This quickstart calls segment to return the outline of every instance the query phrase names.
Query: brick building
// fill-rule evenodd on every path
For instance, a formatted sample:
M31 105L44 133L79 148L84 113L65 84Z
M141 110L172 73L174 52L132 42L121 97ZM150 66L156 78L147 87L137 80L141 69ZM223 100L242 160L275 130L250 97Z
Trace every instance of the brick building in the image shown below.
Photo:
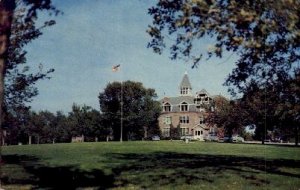
M163 137L170 137L172 128L175 128L179 130L179 136L189 136L193 139L198 140L203 140L207 135L212 133L216 134L216 127L210 125L205 121L210 111L214 112L214 98L204 89L197 91L194 95L192 92L192 87L188 77L188 73L185 73L181 82L179 88L180 95L176 97L165 97L160 101L162 108L162 112L159 118L159 126L161 130Z

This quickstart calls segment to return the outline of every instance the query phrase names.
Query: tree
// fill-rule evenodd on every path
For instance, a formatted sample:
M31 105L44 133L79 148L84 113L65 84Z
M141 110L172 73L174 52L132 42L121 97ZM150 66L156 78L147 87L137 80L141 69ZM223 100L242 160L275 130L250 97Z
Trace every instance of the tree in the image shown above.
M255 137L259 139L264 143L264 140L268 138L268 131L273 131L279 126L280 122L280 117L276 114L280 101L280 94L282 93L282 89L280 88L279 83L271 85L271 84L261 87L257 83L253 82L248 88L248 89L244 94L241 100L242 105L244 110L248 113L248 124L255 124L256 130Z
M115 139L120 139L120 135L121 119L123 123L123 137L128 140L133 139L140 139L144 137L145 133L145 129L151 131L153 127L157 127L157 119L159 115L160 111L160 107L158 102L154 100L157 97L154 89L150 89L143 87L142 83L130 81L126 81L121 83L117 82L109 83L104 90L104 91L99 94L100 109L103 115L105 121L109 128L113 129L113 135Z
M70 126L67 125L67 117L63 112L59 111L57 111L53 122L52 126L54 126L53 136L54 138L52 139L56 142L70 142L71 140L71 130Z
M84 136L88 134L87 129L85 125L87 117L87 113L91 108L92 107L84 106L82 108L78 105L74 104L73 103L72 110L69 114L68 118L69 122L69 126L70 125L72 130L71 131L72 136Z
M175 128L172 123L171 125L170 123L170 139L179 140L181 135L180 124L178 124Z
M99 111L95 110L90 107L85 105L81 107L79 105L73 104L72 109L73 110L69 113L68 120L68 124L71 129L71 135L74 136L83 136L85 140L90 141L92 141L97 139L103 135L107 135L101 133L106 133L106 129L103 126L102 117Z
M36 20L32 20L31 22L24 22L24 18L25 18L28 11L23 7L21 3L18 3L15 11L13 20L11 28L10 45L8 49L8 56L6 66L5 91L5 104L6 110L11 112L16 111L21 107L26 107L24 103L30 102L34 96L36 96L38 92L34 85L39 79L49 78L47 75L55 70L51 69L45 72L41 63L39 66L39 71L36 73L30 73L30 66L24 66L27 61L26 56L27 52L24 49L25 45L31 42L36 39L42 35L42 29L49 26L56 24L54 20L47 21L39 27L36 26Z
M221 58L224 50L237 52L240 57L235 68L227 80L228 85L232 84L240 90L247 88L247 84L254 79L257 83L274 82L279 81L288 74L291 68L296 65L300 57L300 33L299 29L300 23L299 11L300 1L296 0L287 1L283 0L274 1L270 0L259 1L255 0L248 0L244 1L235 0L160 0L154 7L149 8L149 13L153 18L153 22L147 32L153 38L147 46L152 48L154 52L161 53L164 48L169 45L172 59L187 57L191 58L193 62L193 67L197 66L204 53L196 51L199 40L208 37L215 39L213 43L207 52L208 58L214 55ZM164 37L174 38L173 42L167 43Z
M248 108L253 112L256 117L255 122L265 122L261 126L265 126L264 131L275 120L268 120L268 118L274 118L274 111L263 105L270 103L271 107L275 109L276 105L270 98L274 98L279 102L278 93L283 93L282 81L286 81L293 76L293 69L299 67L300 53L300 32L299 28L300 24L300 0L264 0L260 1L256 0L247 0L243 1L237 0L160 0L157 4L149 9L149 13L153 18L153 22L147 32L153 38L147 46L152 48L156 53L162 53L163 48L170 47L171 59L184 58L190 58L193 62L192 67L196 67L204 56L210 58L213 56L222 57L225 50L235 53L240 57L236 62L236 66L226 80L225 85L229 86L229 90L234 96L237 93L246 94L245 98L249 100ZM197 51L199 41L208 37L212 39L207 54ZM253 84L259 92L255 94L256 98L255 100L247 95L252 90ZM254 107L260 108L259 113L254 112ZM288 91L292 96L296 96L295 91ZM269 93L276 92L276 96L268 96ZM171 43L165 40L171 38ZM264 137L265 132L259 132ZM258 129L264 129L260 126Z
M287 80L288 81L282 81L283 83L281 86L282 89L279 95L279 99L276 110L275 111L275 116L279 118L278 119L280 123L280 130L282 134L285 134L292 133L295 139L295 145L297 146L299 142L299 136L300 114L300 70L299 68L294 71L295 75Z
M223 97L216 97L215 100L214 105L215 109L214 110L209 112L207 120L208 124L213 125L217 125L218 128L224 129L224 133L230 137L235 133L239 133L243 131L243 127L249 122L247 113L241 106L240 100L230 101Z
M40 122L41 128L41 137L40 142L43 143L55 143L59 137L58 123L56 121L56 116L55 114L48 111L40 111L38 114L41 119L41 124Z
M52 21L48 21L40 28L35 27L37 16L37 11L42 10L49 10L57 14L59 12L52 5L50 0L2 0L0 3L0 13L1 17L0 24L0 137L2 132L3 113L12 108L23 106L24 108L24 102L30 101L32 97L37 94L37 89L31 86L38 80L46 77L50 73L54 70L50 70L43 73L41 71L35 74L28 73L30 67L24 67L23 71L19 71L18 64L23 64L27 61L25 57L26 53L22 48L31 41L37 38L42 34L40 30L41 28L52 25L56 22ZM6 101L4 103L4 97Z

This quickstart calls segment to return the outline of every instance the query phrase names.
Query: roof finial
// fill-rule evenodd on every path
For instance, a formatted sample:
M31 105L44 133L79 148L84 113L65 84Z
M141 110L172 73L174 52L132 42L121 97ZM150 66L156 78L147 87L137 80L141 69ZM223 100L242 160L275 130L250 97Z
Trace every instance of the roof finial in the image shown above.
M187 71L186 69L184 74L187 75L188 74Z

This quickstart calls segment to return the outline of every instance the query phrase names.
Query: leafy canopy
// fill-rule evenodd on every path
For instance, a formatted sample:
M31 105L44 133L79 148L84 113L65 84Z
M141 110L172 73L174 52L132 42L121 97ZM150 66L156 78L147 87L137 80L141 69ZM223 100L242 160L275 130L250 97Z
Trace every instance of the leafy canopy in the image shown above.
M39 38L42 34L42 29L56 24L54 20L48 19L43 23L38 21L37 15L39 11L48 10L50 14L54 13L56 15L60 12L52 5L50 0L11 0L9 1L5 0L0 3L1 11L9 10L12 17L10 27L8 20L2 22L7 22L7 27L1 26L1 35L7 35L9 38L9 43L3 55L6 58L5 63L5 67L3 75L5 75L5 84L3 87L5 92L4 97L4 109L15 114L21 110L19 109L26 109L27 107L26 103L31 102L33 97L38 94L38 89L34 86L36 82L42 79L49 78L49 74L55 70L53 69L44 70L42 64L35 63L34 67L37 68L35 73L28 65L26 57L27 53L25 49L26 45Z
M151 131L155 132L154 128L158 126L157 121L160 111L160 107L159 102L155 101L155 99L157 96L154 89L150 89L146 88L140 82L126 81L121 83L117 82L109 83L105 89L99 95L100 109L103 115L103 119L106 121L106 125L111 127L115 138L119 139L119 134L121 118L124 125L124 132L125 138L143 138L145 130Z
M298 0L232 0L159 0L157 4L149 9L149 13L153 18L153 22L147 31L152 38L148 45L157 53L161 53L164 48L169 47L172 59L188 57L193 60L193 67L197 66L204 54L195 48L200 44L201 39L209 37L214 39L206 54L208 58L214 55L221 58L224 50L236 52L240 57L237 62L237 66L228 77L226 85L233 85L241 91L246 90L248 82L265 83L263 82L275 83L285 78L295 66L299 66L300 50L300 33L299 29L300 23L300 1ZM175 39L170 44L166 42L166 37Z

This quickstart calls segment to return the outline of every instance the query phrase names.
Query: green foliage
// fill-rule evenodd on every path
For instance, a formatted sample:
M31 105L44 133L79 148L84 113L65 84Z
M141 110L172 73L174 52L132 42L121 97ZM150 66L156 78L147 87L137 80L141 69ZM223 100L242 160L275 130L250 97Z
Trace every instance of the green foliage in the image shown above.
M237 66L228 77L226 84L230 86L232 85L241 92L247 89L248 83L255 81L257 84L274 83L280 81L290 74L290 71L298 64L300 57L300 36L299 25L300 21L299 12L300 2L297 0L285 1L287 0L266 0L262 1L254 0L247 0L243 1L237 0L190 0L186 1L176 0L159 0L157 4L149 9L149 13L153 18L152 25L149 26L148 33L152 39L148 45L157 53L161 53L165 47L170 47L170 50L172 59L181 58L190 58L194 62L193 67L197 66L202 57L204 57L203 52L199 52L197 49L203 38L212 38L210 47L207 51L207 57L215 56L221 57L224 51L230 51L235 52L240 56L237 62ZM174 39L169 43L166 39ZM233 94L236 90L232 88Z
M72 110L69 114L68 119L68 125L70 128L71 136L79 136L83 135L85 138L85 140L92 141L94 141L96 137L101 139L103 140L109 133L108 129L103 126L103 123L101 114L97 110L93 109L90 107L85 105L81 107L73 103Z
M123 123L123 139L142 139L145 133L145 129L152 133L158 131L157 119L159 115L160 111L160 107L159 102L155 101L156 95L154 89L148 89L143 87L142 83L138 82L129 81L121 82L115 82L108 84L104 91L99 94L99 100L101 112L102 112L104 121L107 126L113 130L114 140L120 139L120 134L121 118Z
M227 133L232 134L230 131L242 129L246 125L254 124L256 127L255 139L264 142L264 139L272 139L276 137L294 136L296 145L298 143L299 133L299 112L300 114L299 105L299 88L299 71L296 71L294 75L285 80L272 85L271 84L262 87L254 82L249 85L242 98L231 102L225 100L217 103L215 112L210 115L209 120L210 123L216 123L219 127L223 127L228 130ZM266 131L272 131L273 136L268 135Z
M96 139L101 140L106 140L106 137L111 133L109 129L105 127L102 117L99 111L95 110L88 106L79 106L73 103L72 111L67 115L59 111L55 114L48 111L42 111L36 112L25 109L16 116L9 114L7 115L5 120L4 125L8 132L5 142L10 145L14 144L18 144L20 142L23 144L27 144L31 135L33 144L44 143L71 142L72 137L84 136L84 141L95 141Z
M31 17L36 14L36 8L41 9L52 9L54 12L55 8L50 4L52 1L41 1L40 3L46 5L37 5L38 2L17 1L11 28L10 37L10 44L7 51L7 57L5 75L5 102L6 110L12 112L16 112L23 107L26 107L26 103L31 102L34 96L38 95L38 89L34 86L37 81L44 79L50 79L49 74L55 71L54 69L44 70L43 71L42 64L35 63L37 69L39 66L39 71L33 73L28 65L26 57L27 53L25 49L26 45L39 38L42 34L42 30L43 28L51 26L55 24L55 20L46 20L41 26L37 27L37 17Z
M42 71L42 69L36 73L29 73L29 66L19 66L26 63L26 52L23 48L33 40L38 38L41 34L41 29L48 26L55 24L54 20L47 21L39 28L36 27L37 17L37 11L47 10L58 15L59 11L52 5L52 0L1 0L0 5L1 24L0 28L0 138L2 141L3 135L2 131L3 129L2 123L6 123L6 127L10 121L3 121L4 118L18 117L18 112L23 111L28 106L25 104L33 100L31 99L38 94L38 90L34 86L38 80L48 78L48 74L54 71L53 69L46 71Z
M171 125L170 123L170 139L175 140L179 140L181 136L180 132L181 133L180 127L179 123L175 128L172 123Z
M224 130L225 135L230 136L234 134L239 134L243 131L243 127L249 122L248 118L248 114L245 109L242 108L240 102L238 101L230 101L223 97L218 97L215 101L215 107L214 111L209 113L207 120L207 122L211 125L217 125L217 127L225 129Z

